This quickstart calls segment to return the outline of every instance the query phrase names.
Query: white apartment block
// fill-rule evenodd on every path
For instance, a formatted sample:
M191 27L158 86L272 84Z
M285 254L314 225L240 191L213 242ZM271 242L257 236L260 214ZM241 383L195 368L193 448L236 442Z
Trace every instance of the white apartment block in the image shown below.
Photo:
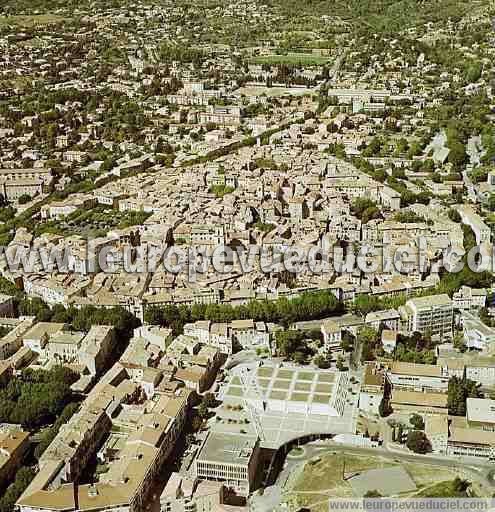
M466 405L466 419L469 426L478 429L486 431L495 432L495 400L480 398L467 398Z
M469 349L474 349L484 351L495 345L495 329L487 326L477 317L465 311L461 316L461 321L463 329L464 341L466 345Z
M465 370L467 378L485 386L495 386L495 364L491 362L481 363L483 362L472 362L467 365Z
M445 294L415 298L408 300L405 306L401 307L400 311L403 321L405 327L408 332L418 332L424 334L430 333L433 336L442 338L452 336L453 322L453 301Z
M337 350L341 350L342 332L340 326L334 320L328 319L323 322L321 326L321 331L323 335L324 350L328 352Z
M463 223L467 225L471 228L475 235L476 239L476 243L479 245L483 243L490 243L491 239L491 231L490 227L486 225L482 218L469 206L462 206L457 209L460 215Z
M453 294L453 298L454 308L461 310L469 310L475 308L481 308L485 307L487 295L487 291L484 289L474 289L467 286L462 286L458 291Z

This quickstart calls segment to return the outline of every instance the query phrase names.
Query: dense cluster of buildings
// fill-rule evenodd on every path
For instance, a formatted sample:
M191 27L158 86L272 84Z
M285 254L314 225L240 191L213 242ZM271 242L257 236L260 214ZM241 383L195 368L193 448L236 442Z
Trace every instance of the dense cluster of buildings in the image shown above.
M77 6L77 16L62 5L55 16L6 16L0 24L0 246L0 274L28 298L40 299L52 308L123 308L142 321L127 344L111 325L93 325L83 332L64 322L43 322L33 316L16 317L16 297L0 295L0 388L21 377L24 368L46 370L62 364L80 375L70 389L82 403L37 461L35 477L16 502L19 512L143 512L152 504L163 512L233 512L241 509L268 476L275 457L296 443L341 436L358 447L394 444L380 431L371 442L364 426L388 414L402 426L415 414L424 418L424 432L435 455L452 461L464 457L495 460L495 401L490 398L495 384L495 290L490 274L472 272L462 284L446 279L443 256L452 255L454 264L467 262L466 250L476 243L482 257L492 264L495 133L493 129L493 67L495 46L483 38L486 27L480 20L451 17L381 37L366 37L349 28L353 21L327 14L294 37L294 20L276 3L245 0L202 6L168 0L157 6L132 2L125 10L103 2ZM38 438L15 425L0 425L0 492L10 484ZM343 312L328 319L308 310L308 317L290 326L284 313L285 301L323 290ZM280 326L260 311L256 318L182 321L188 307L192 318L219 318L203 305L254 306L252 301L276 302ZM453 414L449 391L456 379L473 381L479 387ZM281 261L292 250L321 255L319 272L305 260L294 272ZM166 258L175 248L193 257L189 264L171 269ZM435 42L446 39L457 57L455 65L442 58ZM149 326L168 307L182 318ZM232 251L220 271L213 264L219 247ZM297 347L285 353L277 344L284 336ZM191 266L198 252L202 255L202 268ZM450 111L459 113L451 127Z

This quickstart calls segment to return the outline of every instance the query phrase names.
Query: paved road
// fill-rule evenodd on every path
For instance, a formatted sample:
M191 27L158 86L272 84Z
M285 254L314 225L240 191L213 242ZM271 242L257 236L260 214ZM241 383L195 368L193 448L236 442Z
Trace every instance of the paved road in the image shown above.
M339 71L345 57L348 51L348 49L344 49L344 51L338 56L329 72L329 76L328 80L326 80L322 86L323 87L330 86L330 81L335 79Z

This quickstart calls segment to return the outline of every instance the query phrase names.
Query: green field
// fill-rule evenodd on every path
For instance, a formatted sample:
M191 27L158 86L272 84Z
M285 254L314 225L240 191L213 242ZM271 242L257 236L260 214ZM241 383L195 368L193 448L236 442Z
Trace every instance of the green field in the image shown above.
M286 55L269 55L254 57L248 60L249 64L268 65L299 65L308 67L313 66L320 66L328 63L330 60L328 56L324 56L301 53L290 53Z

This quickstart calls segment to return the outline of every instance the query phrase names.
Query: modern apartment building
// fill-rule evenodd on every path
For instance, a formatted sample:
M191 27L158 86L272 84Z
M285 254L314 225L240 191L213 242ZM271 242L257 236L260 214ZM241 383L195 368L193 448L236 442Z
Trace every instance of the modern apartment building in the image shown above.
M400 311L403 323L403 327L409 332L418 332L442 338L446 336L449 337L452 335L453 323L453 301L445 294L414 298L407 301L405 306L401 307Z

